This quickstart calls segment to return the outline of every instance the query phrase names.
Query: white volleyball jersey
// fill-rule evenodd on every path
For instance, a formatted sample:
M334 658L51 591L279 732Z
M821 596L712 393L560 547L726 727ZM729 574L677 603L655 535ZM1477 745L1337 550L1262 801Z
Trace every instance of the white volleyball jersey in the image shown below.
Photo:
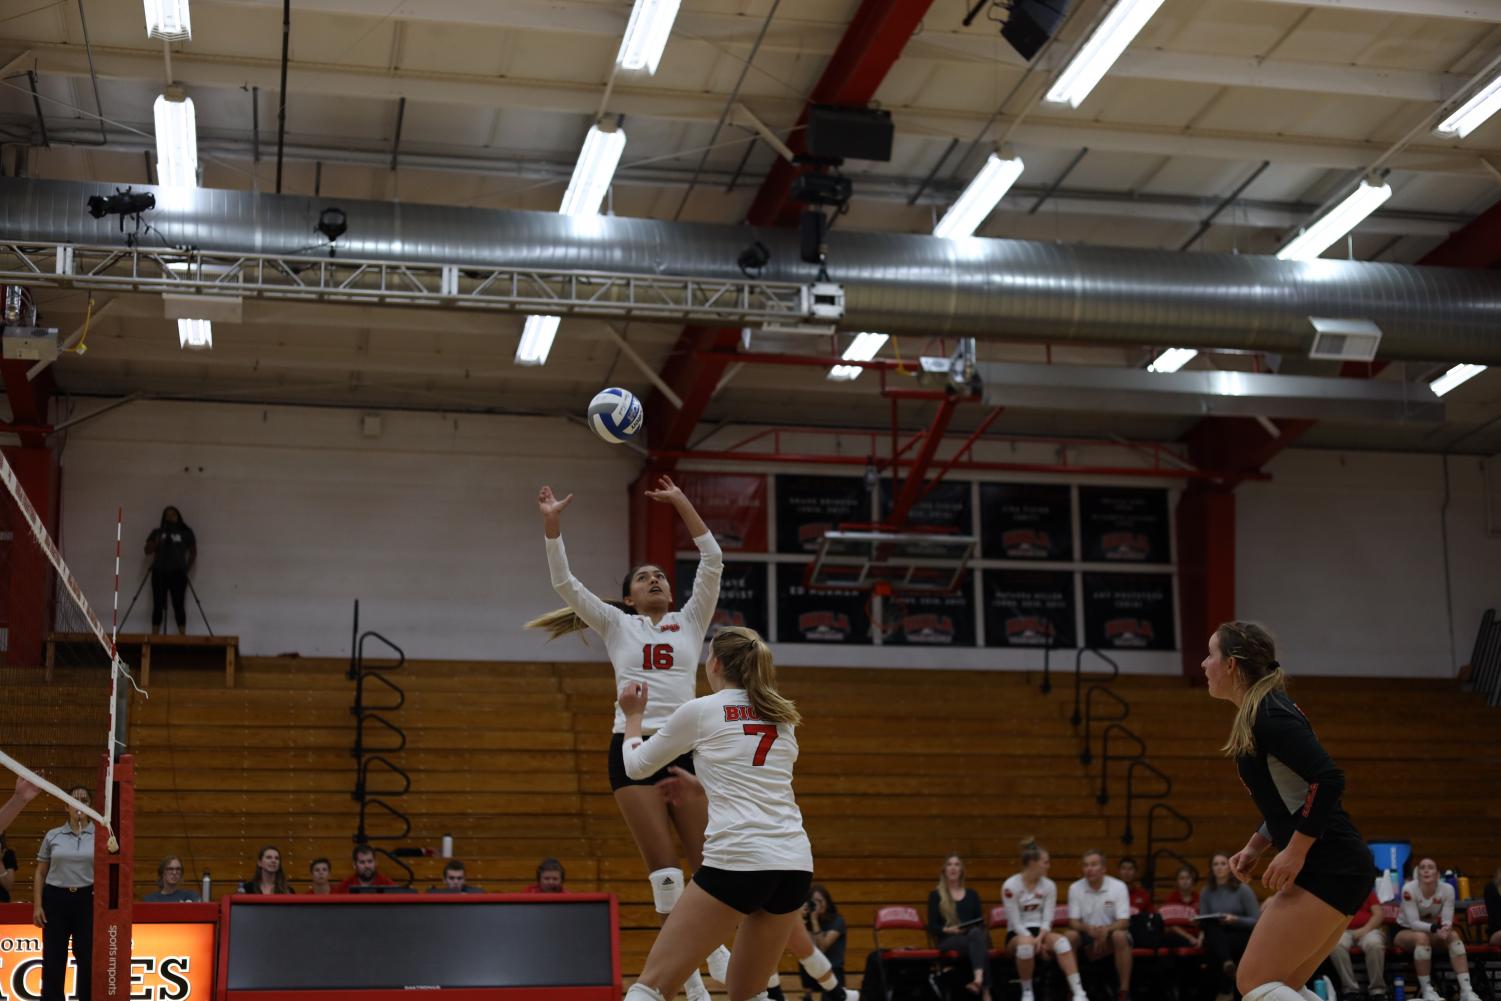
M1053 881L1046 877L1040 877L1035 887L1027 888L1022 875L1018 873L1007 879L1001 889L1008 920L1008 930L1019 934L1028 929L1051 929L1057 905L1057 889Z
M792 725L760 722L744 689L726 689L681 705L650 739L626 741L622 752L627 775L639 779L652 775L683 753L693 751L695 771L708 799L708 822L703 853L704 864L719 869L741 871L774 870L814 871L811 849L793 793L792 776L798 748Z
M659 729L675 709L695 697L696 674L704 639L716 607L723 567L722 551L710 532L693 540L701 555L691 594L680 610L667 613L655 626L648 616L631 614L599 598L571 574L562 538L545 540L552 585L568 606L602 638L614 670L616 691L628 682L647 682L649 699L642 725L647 733ZM613 732L624 733L624 715L617 704Z
M1415 879L1404 884L1398 919L1399 926L1415 930L1428 931L1432 924L1437 923L1442 927L1452 927L1455 904L1454 889L1446 882L1440 879L1431 898L1423 896L1419 882Z

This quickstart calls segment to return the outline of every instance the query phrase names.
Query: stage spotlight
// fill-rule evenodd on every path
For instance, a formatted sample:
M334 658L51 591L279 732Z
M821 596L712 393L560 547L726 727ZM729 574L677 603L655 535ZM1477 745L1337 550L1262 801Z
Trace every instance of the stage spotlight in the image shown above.
M122 190L117 189L114 194L105 196L97 195L90 197L87 202L89 214L96 219L101 219L108 215L137 216L156 207L154 194L147 192L134 192L128 187Z
M335 207L324 208L320 214L316 229L331 242L335 241L347 231L347 215L342 209Z
M754 277L753 272L757 274L766 267L770 260L771 254L765 244L758 240L742 250L738 257L737 262L743 273L750 277Z

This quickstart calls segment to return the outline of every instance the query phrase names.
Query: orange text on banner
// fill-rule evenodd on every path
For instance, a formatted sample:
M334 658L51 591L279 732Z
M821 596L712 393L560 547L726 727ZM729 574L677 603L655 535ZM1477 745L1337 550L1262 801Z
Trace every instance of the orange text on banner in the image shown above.
M214 959L214 926L206 923L160 924L135 924L132 942L132 1001L204 1001L211 997ZM42 957L42 930L33 925L0 924L0 1001L38 1001L41 995ZM75 969L70 958L67 980L67 997L75 998Z

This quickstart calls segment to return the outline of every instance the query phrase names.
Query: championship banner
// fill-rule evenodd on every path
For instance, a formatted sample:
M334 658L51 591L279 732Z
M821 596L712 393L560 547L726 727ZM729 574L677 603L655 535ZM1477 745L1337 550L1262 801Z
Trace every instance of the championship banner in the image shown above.
M725 552L766 552L768 547L767 512L767 478L763 475L688 473L677 474L674 478ZM679 518L675 523L674 545L677 551L693 550L693 541Z
M1075 618L1075 578L1072 572L986 569L982 571L986 646L1077 648Z
M1079 487L1083 561L1090 562L1172 563L1168 514L1167 491L1162 488Z
M133 929L130 997L135 1001L204 1001L212 997L216 927L211 923L136 923ZM0 1001L38 1001L41 997L42 967L42 929L30 924L0 924ZM76 970L70 958L66 982L67 998L76 999Z
M777 566L777 638L779 643L806 643L862 645L872 644L871 625L866 611L867 593L849 590L816 590L803 586L803 565L783 563Z
M723 568L717 605L706 638L711 639L722 627L749 627L765 637L769 636L767 564L731 561L726 561ZM678 560L676 567L680 604L690 595L698 564L696 560Z
M907 517L907 525L940 529L948 533L966 535L973 534L971 487L970 481L943 480L914 503ZM883 519L889 516L894 502L892 485L888 479L881 480L880 507Z
M952 593L905 592L882 598L882 644L890 646L972 647L976 645L973 573L967 571L961 575L961 586Z
M868 523L871 517L870 500L862 478L788 475L777 474L776 481L777 553L810 553L815 551L824 533L843 523Z
M980 487L981 533L981 550L983 558L997 560L1029 560L1070 562L1073 558L1073 539L1071 487L1063 484L983 483Z
M1083 577L1086 639L1088 647L1105 650L1176 650L1172 575L1165 574L1085 573Z

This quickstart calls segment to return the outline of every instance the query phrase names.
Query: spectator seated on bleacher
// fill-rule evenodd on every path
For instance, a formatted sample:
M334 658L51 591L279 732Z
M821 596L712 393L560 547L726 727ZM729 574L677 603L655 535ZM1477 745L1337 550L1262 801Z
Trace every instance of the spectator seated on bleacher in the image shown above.
M1022 871L1008 878L1002 886L1002 895L1007 920L1006 951L1015 963L1022 990L1022 1001L1034 1001L1033 976L1036 962L1056 960L1066 975L1074 1001L1086 1001L1072 944L1067 936L1053 931L1052 926L1057 907L1057 885L1046 875L1050 865L1050 854L1031 838L1021 841L1020 859Z
M265 846L258 852L255 874L239 886L237 892L244 894L293 894L281 864L281 855L279 849L273 846Z
M1487 911L1487 931L1489 944L1494 947L1501 948L1501 867L1498 867L1492 881L1486 884L1483 897Z
M564 893L566 875L564 867L559 860L550 857L542 860L536 868L536 881L524 889L524 893Z
M810 898L802 913L804 927L817 950L824 956L837 983L842 986L845 981L845 967L847 932L847 922L840 912L824 884L813 883L810 892ZM799 977L805 994L819 990L822 1001L831 1001L834 992L826 990L800 964Z
M1421 989L1421 1001L1440 1001L1440 994L1432 987L1432 952L1435 945L1447 951L1460 988L1460 1001L1480 1001L1471 986L1466 945L1454 924L1455 893L1450 885L1439 878L1439 868L1432 858L1422 858L1414 869L1414 878L1405 883L1402 889L1398 922L1400 928L1393 942L1398 948L1411 953Z
M451 858L446 864L443 872L444 882L442 886L434 886L429 888L428 893L480 893L484 892L480 887L467 885L466 865L460 860Z
M169 856L159 862L158 871L157 889L143 898L143 902L199 902L200 895L184 888L182 882L184 868L179 856Z
M1204 945L1219 975L1219 997L1230 997L1235 993L1236 967L1243 955L1260 913L1260 906L1254 893L1231 873L1228 854L1216 853L1210 860L1210 875L1200 896L1199 911Z
M1165 896L1158 909L1171 905L1185 908L1194 915L1198 915L1200 895L1195 885L1196 873L1191 866L1183 865L1176 871L1174 889ZM1204 935L1197 923L1185 923L1177 920L1170 922L1165 920L1164 933L1165 947L1192 948L1202 947Z
M396 886L395 882L378 871L374 850L369 844L362 844L355 847L351 856L356 871L336 885L333 892L340 894L364 892L380 892L374 888Z
M1132 916L1153 913L1154 907L1150 891L1140 885L1138 881L1139 873L1137 863L1133 856L1123 856L1118 863L1118 877L1127 887Z
M988 935L985 926L985 911L977 891L966 887L964 863L958 855L951 855L944 862L936 888L930 892L928 902L928 930L935 947L942 952L954 952L970 961L973 979L965 988L972 994L990 999L986 975L988 964Z
M1113 959L1118 982L1117 1001L1129 999L1132 970L1132 942L1128 931L1131 909L1128 889L1123 882L1107 874L1104 853L1092 848L1082 856L1084 876L1070 885L1068 896L1069 936L1082 953L1081 973L1086 972L1088 966Z
M1347 928L1331 952L1329 958L1340 979L1342 996L1354 996L1360 993L1351 958L1351 950L1355 949L1362 954L1367 973L1368 997L1373 1000L1386 998L1384 967L1387 941L1383 928L1385 917L1377 894L1373 891L1362 906L1351 919Z
M331 876L331 862L325 857L320 857L313 860L309 865L310 883L308 893L312 895L328 895L332 893Z
M1207 951L1203 948L1204 934L1198 918L1200 895L1195 886L1197 873L1191 866L1182 865L1175 875L1174 889L1164 896L1156 911L1162 923L1161 955L1167 964L1161 975L1171 978L1175 985L1178 998L1190 1001L1214 995L1213 979L1206 968Z

